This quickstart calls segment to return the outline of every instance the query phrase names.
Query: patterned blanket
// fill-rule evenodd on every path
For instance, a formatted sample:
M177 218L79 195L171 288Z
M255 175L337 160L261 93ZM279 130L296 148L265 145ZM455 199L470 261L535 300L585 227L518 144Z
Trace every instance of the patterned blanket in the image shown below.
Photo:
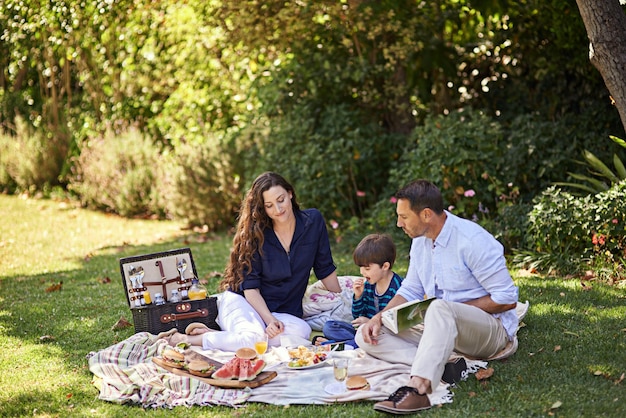
M250 396L250 389L221 389L192 378L175 375L159 367L152 362L152 357L159 355L166 343L163 339L157 340L155 335L143 332L136 334L117 344L97 352L93 352L88 355L89 369L94 375L93 383L100 392L99 399L120 404L129 403L139 404L146 408L185 406L200 405L204 406L215 405L223 405L235 407L246 402Z

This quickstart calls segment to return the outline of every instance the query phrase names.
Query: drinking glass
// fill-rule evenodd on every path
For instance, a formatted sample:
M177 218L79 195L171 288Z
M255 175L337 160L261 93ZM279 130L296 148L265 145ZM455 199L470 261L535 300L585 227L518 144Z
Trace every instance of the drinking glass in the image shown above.
M264 333L262 337L255 342L254 346L255 350L259 356L261 356L267 351L268 345L268 338L267 334Z
M348 373L348 368L349 360L350 359L346 358L337 357L332 359L333 370L333 374L336 381L337 382L327 385L325 389L327 393L334 395L338 395L346 392L345 380L346 380Z

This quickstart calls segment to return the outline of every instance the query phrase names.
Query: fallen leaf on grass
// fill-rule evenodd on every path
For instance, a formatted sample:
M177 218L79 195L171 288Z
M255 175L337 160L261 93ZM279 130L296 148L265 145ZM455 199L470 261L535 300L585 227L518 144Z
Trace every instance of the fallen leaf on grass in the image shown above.
M40 342L46 342L55 340L55 337L50 335L42 335L44 336L40 336L39 339Z
M556 409L562 406L562 402L561 401L557 401L551 406L550 410L551 408L551 410Z
M102 284L106 284L111 283L111 278L107 276L106 277L100 278L97 280Z
M123 316L121 316L119 320L113 325L111 329L113 330L117 330L125 328L132 326L132 324Z
M620 384L624 380L626 376L625 376L626 374L624 373L622 373L622 374L619 379L618 379L614 382L616 386L617 385Z
M51 285L45 289L45 292L49 293L51 292L58 291L62 290L62 286L63 282L61 280L59 283Z
M489 378L493 375L494 371L494 369L490 367L486 369L482 369L475 373L477 380L484 380Z
M559 351L561 350L561 346L560 345L556 345L554 348L554 352Z

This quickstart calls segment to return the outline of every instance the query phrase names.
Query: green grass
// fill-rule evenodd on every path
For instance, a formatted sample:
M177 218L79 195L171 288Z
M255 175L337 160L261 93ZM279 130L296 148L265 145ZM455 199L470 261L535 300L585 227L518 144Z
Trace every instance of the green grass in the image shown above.
M121 316L130 317L119 272L119 258L189 246L192 250L199 274L209 280L209 289L214 292L219 280L211 273L223 271L232 238L226 235L205 235L184 230L178 223L126 219L80 209L68 203L25 199L0 195L0 416L90 417L171 416L170 410L151 410L99 401L87 366L86 355L129 337L133 328L114 332L111 327ZM472 377L454 390L454 402L420 414L429 417L462 417L487 415L497 417L558 416L571 417L626 417L626 381L619 381L626 368L626 298L624 289L594 283L585 291L579 282L517 274L515 279L520 288L520 300L530 300L531 308L519 333L520 345L518 352L509 360L490 363L496 372L488 381L480 382ZM382 415L374 412L370 401L350 404L326 406L294 405L287 408L262 404L249 404L244 408L209 407L179 408L177 414L192 417L243 416L290 417L332 416L337 417L373 417ZM335 255L340 274L358 274L348 253ZM61 281L63 290L47 293L45 288ZM395 269L403 275L407 266L401 260Z

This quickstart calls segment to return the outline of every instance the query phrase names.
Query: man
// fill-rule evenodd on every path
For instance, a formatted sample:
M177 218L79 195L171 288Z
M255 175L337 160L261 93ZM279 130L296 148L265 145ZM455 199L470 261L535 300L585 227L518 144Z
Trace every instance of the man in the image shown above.
M411 374L408 384L398 389L387 400L375 404L374 409L395 414L407 414L431 407L427 394L438 386L449 358L453 352L476 358L488 359L502 350L516 335L518 320L515 310L519 293L507 269L502 246L494 237L476 223L458 217L444 210L442 194L435 185L425 180L416 180L396 193L398 224L412 240L408 272L397 294L387 305L386 310L405 302L434 296L438 299L431 303L425 315L423 327L413 327L396 335L382 327L381 312L359 328L355 340L360 347L375 357L391 362L401 362L411 366Z

